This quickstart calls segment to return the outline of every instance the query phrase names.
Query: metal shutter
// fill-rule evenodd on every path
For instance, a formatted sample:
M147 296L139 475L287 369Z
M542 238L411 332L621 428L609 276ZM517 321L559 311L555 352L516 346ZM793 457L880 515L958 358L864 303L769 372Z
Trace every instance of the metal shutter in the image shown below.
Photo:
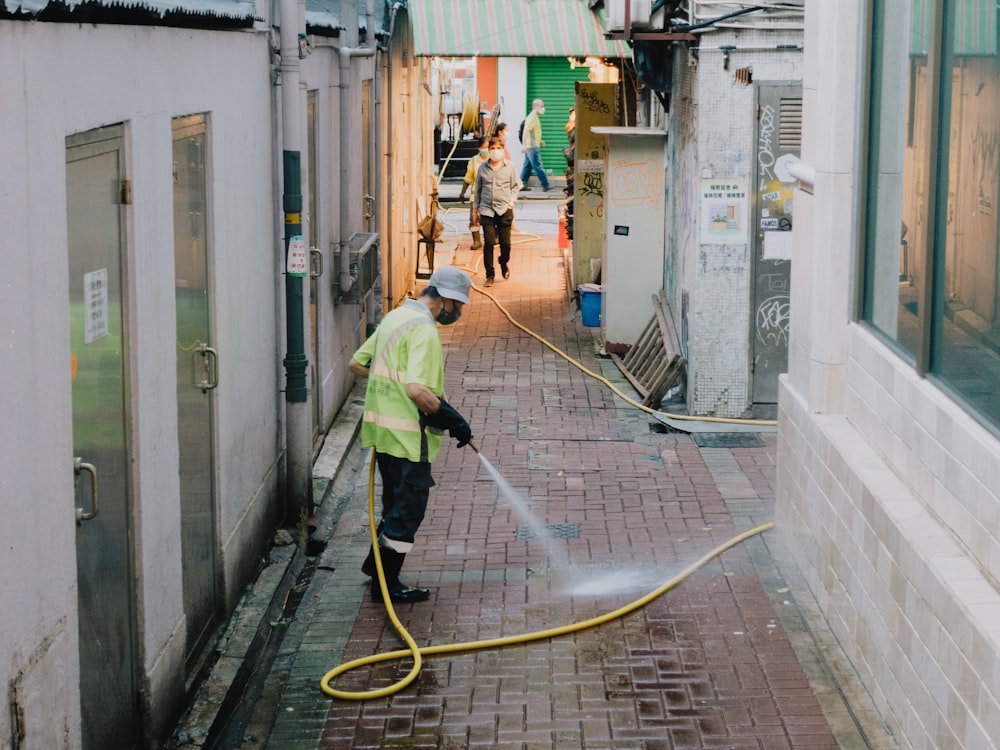
M574 106L575 96L575 81L588 81L589 69L585 66L571 68L566 57L553 58L527 58L526 112L530 112L531 102L538 97L545 102L546 114L541 117L543 138L547 145L541 152L542 162L548 175L563 175L567 165L561 149L569 143L564 129L570 107ZM515 135L519 123L510 123L510 129Z

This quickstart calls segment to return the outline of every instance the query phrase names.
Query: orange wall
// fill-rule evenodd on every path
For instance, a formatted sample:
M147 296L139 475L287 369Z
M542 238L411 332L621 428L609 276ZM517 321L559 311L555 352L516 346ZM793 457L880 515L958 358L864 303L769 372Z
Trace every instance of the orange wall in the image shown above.
M476 82L479 93L481 106L486 111L491 111L497 103L498 97L498 91L497 58L491 58L477 57Z

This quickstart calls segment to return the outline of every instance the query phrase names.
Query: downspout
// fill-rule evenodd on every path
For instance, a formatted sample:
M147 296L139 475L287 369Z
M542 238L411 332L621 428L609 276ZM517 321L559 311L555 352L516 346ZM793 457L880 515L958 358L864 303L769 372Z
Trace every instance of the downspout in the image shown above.
M388 33L385 48L389 55L389 63L386 67L388 72L386 104L386 119L387 123L386 132L385 154L386 160L386 191L387 197L393 188L393 173L394 155L392 150L394 127L393 115L395 108L395 103L393 97L393 74L391 62L391 49L397 13L400 8L406 9L406 4L402 2L395 2L391 8ZM395 301L393 297L394 292L392 272L393 268L391 255L388 250L384 253L387 259L386 266L386 277L383 284L383 291L384 309L391 310ZM392 240L392 220L388 215L385 220L388 237L384 244L387 248ZM391 200L386 203L391 205Z
M305 312L304 279L308 269L304 243L302 239L301 142L304 118L304 106L300 93L300 60L299 35L305 31L304 26L300 29L299 0L278 0L278 22L279 26L283 194L282 203L284 222L286 329L286 356L283 362L286 372L286 477L285 522L301 526L304 545L306 533L306 520L312 511L311 452L311 420L308 402L307 376L308 366L305 350Z
M351 177L358 172L354 161L356 149L352 149L352 144L357 142L355 135L354 118L348 116L352 105L350 86L350 60L355 57L372 57L375 52L374 47L340 47L339 52L339 61L340 150L340 166L341 170L340 189L340 260L339 291L340 295L346 294L354 287L355 281L350 272L349 235L351 202L354 194Z

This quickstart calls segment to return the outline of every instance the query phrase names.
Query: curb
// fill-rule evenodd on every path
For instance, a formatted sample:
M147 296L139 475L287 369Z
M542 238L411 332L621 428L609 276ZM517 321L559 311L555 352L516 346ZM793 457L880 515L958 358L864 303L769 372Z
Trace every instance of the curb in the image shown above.
M259 663L260 658L273 630L272 623L280 619L288 594L294 587L306 563L305 553L295 544L281 547L272 546L268 554L270 562L247 588L214 649L214 660L194 693L171 738L164 746L165 750L187 750L206 747L224 729L236 707L241 703L245 689ZM366 384L362 381L355 384L334 420L314 461L312 475L314 497L321 498L316 509L324 505L341 470L345 458L360 430ZM332 529L322 529L324 540Z

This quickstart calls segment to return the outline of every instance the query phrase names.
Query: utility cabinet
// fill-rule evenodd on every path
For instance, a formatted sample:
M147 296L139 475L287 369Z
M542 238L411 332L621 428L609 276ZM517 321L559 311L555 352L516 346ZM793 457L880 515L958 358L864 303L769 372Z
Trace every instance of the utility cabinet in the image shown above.
M634 344L653 315L652 296L662 289L664 269L665 179L666 131L655 128L598 126L591 129L606 139L604 250L601 263L604 292L602 297L601 326L605 352L623 354Z

